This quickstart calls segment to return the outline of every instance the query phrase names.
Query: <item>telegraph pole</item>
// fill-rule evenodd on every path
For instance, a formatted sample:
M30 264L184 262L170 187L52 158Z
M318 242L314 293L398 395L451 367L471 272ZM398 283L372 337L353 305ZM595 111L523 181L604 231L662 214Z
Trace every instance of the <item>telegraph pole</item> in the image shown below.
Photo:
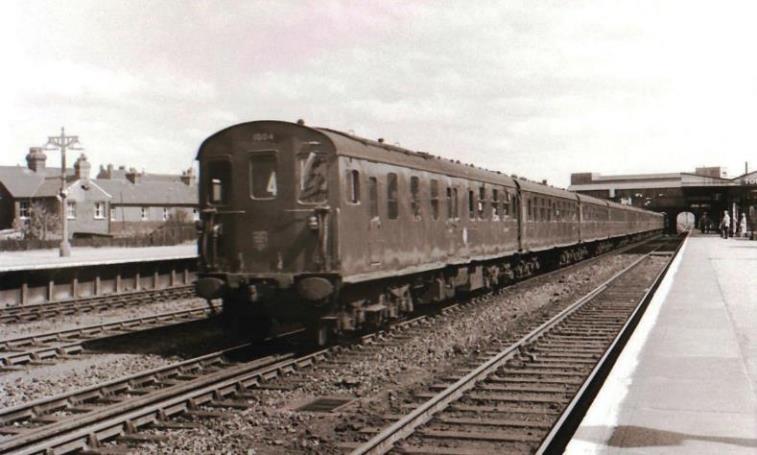
M66 149L77 150L82 150L82 148L78 147L79 143L78 136L66 136L64 128L62 126L60 136L49 136L45 149L49 150L60 149L61 153L61 159L60 190L59 194L60 204L60 214L62 225L62 237L59 250L60 257L68 257L71 253L71 246L68 238L67 211L66 196L67 198L66 183Z

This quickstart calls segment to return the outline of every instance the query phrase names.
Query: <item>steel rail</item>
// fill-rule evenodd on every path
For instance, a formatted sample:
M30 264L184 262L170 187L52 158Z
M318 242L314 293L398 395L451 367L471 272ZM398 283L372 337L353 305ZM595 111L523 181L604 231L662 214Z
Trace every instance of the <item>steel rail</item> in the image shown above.
M352 451L352 455L373 454L384 454L393 448L396 442L404 439L414 432L416 428L427 422L437 413L447 408L449 404L458 399L467 391L474 387L477 382L498 369L523 348L547 332L587 303L591 301L612 283L651 256L647 253L639 258L553 317L458 380L399 420L380 432L369 440Z
M59 453L95 446L103 440L136 430L143 425L156 422L193 407L218 399L254 386L261 381L296 368L313 364L316 360L325 358L339 350L338 346L300 358L288 360L256 372L241 373L234 378L235 367L166 388L133 401L116 403L106 408L71 417L65 417L66 422L56 422L37 429L25 429L17 435L0 443L0 451L13 450L22 453L35 453L39 451L52 451ZM42 399L31 403L0 411L0 423L4 424L44 416L48 413L100 399L107 400L115 394L139 388L141 384L154 382L164 378L178 375L195 367L190 364L198 359L191 360L164 367L56 397ZM397 324L386 332L394 332L399 328L412 326L428 318L420 317ZM555 270L560 272L572 267L585 264L605 254ZM217 353L204 356L207 362L221 362L223 355L212 359ZM550 274L551 272L529 277L514 284L521 284ZM362 338L362 343L368 343L377 337ZM614 250L607 253L618 253L623 250ZM635 244L622 249L633 248Z
M190 373L197 369L199 364L219 366L231 352L250 348L250 343L194 359L140 373L51 398L46 398L0 411L0 435L5 429L8 434L18 430L17 435L0 442L0 452L12 450L16 453L38 453L52 450L56 453L65 453L96 445L103 440L112 438L193 408L254 387L262 382L313 364L343 350L342 346L334 346L294 359L292 353L277 357L273 363L257 364L258 360L240 365L230 365L226 369L151 392L132 401L123 401L77 416L67 416L65 422L58 422L56 418L44 419L46 415L98 400L115 400L118 395L138 390L145 384L154 384ZM386 330L361 337L357 341L357 346L374 343L383 335L393 335L427 320L426 315L395 324ZM16 423L40 418L50 424L43 427L26 429ZM278 336L282 337L303 331L296 330Z
M160 289L153 289L114 294L110 294L57 301L46 303L27 305L7 306L0 308L0 322L9 323L40 319L46 316L53 316L61 314L74 314L84 312L89 312L99 309L126 306L150 301L156 301L195 297L194 285L182 285Z
M22 364L40 361L83 351L83 343L98 339L106 338L140 331L166 327L201 320L220 311L220 307L216 305L212 306L204 306L134 318L51 332L39 333L12 338L0 339L0 368L6 368ZM23 351L15 350L27 346L32 347Z
M538 454L562 453L598 393L620 354L640 321L648 305L673 262L688 239L679 243L673 252L666 254L672 258L659 272L637 306L590 373L576 394L561 414L556 423L545 437L536 452ZM651 251L649 256L660 256L655 251Z

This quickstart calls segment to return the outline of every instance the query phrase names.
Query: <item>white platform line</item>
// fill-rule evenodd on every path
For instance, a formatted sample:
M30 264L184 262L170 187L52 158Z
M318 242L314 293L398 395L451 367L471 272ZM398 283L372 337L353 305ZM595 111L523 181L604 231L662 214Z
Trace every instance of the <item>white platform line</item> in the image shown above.
M566 448L565 454L598 454L607 448L605 441L600 442L581 439L581 428L585 426L605 427L609 430L617 426L619 419L619 412L628 394L633 375L639 363L639 357L657 320L662 306L672 286L688 242L688 236L670 266L637 326L617 360L599 393L583 419L575 435ZM605 435L609 438L611 432Z

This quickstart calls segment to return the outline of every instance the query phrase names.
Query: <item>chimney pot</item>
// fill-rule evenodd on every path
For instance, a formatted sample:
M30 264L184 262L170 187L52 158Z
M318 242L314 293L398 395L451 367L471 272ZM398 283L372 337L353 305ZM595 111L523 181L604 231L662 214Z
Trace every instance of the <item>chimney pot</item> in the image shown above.
M45 169L46 158L47 158L41 147L30 147L29 151L26 157L28 168L35 172L39 172Z

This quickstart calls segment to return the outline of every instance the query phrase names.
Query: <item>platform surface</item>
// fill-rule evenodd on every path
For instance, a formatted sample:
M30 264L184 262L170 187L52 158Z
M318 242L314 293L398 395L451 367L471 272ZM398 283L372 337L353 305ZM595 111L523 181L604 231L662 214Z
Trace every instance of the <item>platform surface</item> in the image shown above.
M125 248L105 247L101 248L87 247L76 247L72 248L70 257L61 258L57 249L52 249L21 251L0 251L0 272L4 272L16 270L43 269L59 267L98 264L102 264L169 259L191 258L197 256L197 248L196 243L188 243L172 246L164 246Z
M566 451L571 454L757 454L757 241L723 239L713 236L688 238L652 301Z

